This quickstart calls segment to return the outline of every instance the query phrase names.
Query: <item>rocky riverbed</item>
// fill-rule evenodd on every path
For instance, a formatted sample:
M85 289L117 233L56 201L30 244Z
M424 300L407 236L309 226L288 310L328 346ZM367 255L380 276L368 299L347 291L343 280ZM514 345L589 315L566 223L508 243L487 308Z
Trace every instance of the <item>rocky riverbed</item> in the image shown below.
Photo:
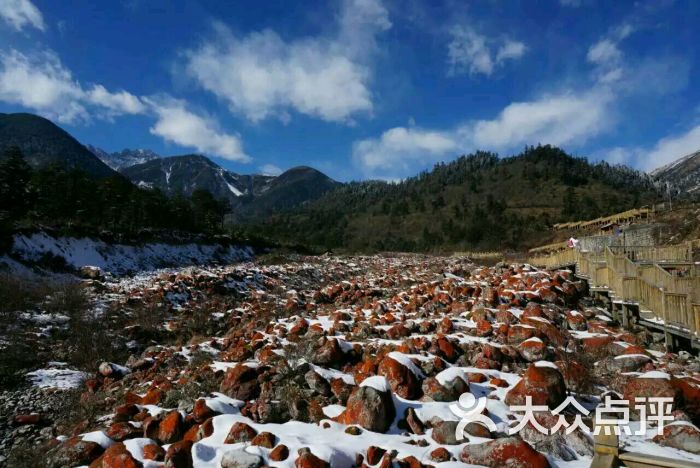
M28 466L154 467L359 466L456 466L465 464L515 467L588 466L592 458L591 416L606 394L633 404L636 397L670 397L674 414L660 437L652 424L641 434L622 434L622 446L635 451L700 462L700 365L693 355L666 353L657 337L643 329L624 329L587 298L584 284L567 271L550 273L524 265L477 266L466 259L418 256L326 257L294 257L274 264L250 263L221 267L161 271L122 279L106 279L97 273L85 282L95 306L128 316L128 324L112 331L114 338L127 344L131 355L122 362L102 362L74 390L56 389L50 378L38 379L45 387L0 394L0 453L7 464L25 457ZM474 421L459 427L468 403L484 404L479 413L494 424ZM525 416L512 408L529 402L541 406L534 419L512 434ZM569 425L579 418L583 424L569 433L542 434L536 426L551 428L562 420ZM566 402L574 402L557 415L551 412ZM639 414L628 425L639 432ZM71 371L56 363L56 371Z

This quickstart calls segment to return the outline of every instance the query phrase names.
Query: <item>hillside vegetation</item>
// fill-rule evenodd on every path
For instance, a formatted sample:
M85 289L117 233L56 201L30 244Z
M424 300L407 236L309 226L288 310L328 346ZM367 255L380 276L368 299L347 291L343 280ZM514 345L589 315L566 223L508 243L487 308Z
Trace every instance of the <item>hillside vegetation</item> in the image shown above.
M114 236L143 239L150 232L159 232L159 237L176 232L215 234L223 231L223 218L227 208L226 203L216 200L209 192L202 190L196 191L188 198L177 196L170 198L158 190L146 190L138 188L120 175L106 178L92 178L82 169L68 169L56 164L36 169L28 164L19 148L11 147L0 153L0 251L9 246L13 232L24 227L56 230L60 233Z
M453 162L438 164L430 171L396 184L376 181L350 183L339 187L315 201L291 212L272 216L248 226L251 231L284 241L293 241L324 249L347 249L353 251L420 251L505 248L519 249L544 242L552 223L568 220L592 218L646 204L658 200L658 192L650 176L623 166L612 166L604 162L592 164L583 158L572 157L559 148L548 146L527 147L520 155L501 159L494 153L480 152L459 158Z

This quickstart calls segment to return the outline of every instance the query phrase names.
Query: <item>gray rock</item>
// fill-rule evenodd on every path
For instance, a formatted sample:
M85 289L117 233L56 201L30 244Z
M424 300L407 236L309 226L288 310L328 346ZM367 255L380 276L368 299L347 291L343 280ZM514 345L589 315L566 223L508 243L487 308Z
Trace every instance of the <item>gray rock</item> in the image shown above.
M263 464L263 460L260 456L246 452L244 449L237 449L224 453L221 460L221 468L260 468Z

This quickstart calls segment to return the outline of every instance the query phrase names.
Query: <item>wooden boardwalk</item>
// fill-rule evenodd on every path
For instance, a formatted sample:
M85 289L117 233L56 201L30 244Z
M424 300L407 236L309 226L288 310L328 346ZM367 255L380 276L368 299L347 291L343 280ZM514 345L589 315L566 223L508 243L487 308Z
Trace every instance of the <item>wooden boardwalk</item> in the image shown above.
M700 270L693 260L693 251L698 245L698 241L661 247L636 247L610 246L600 253L588 252L569 248L545 254L531 256L528 261L532 265L549 269L573 268L577 277L585 279L594 295L605 295L609 300L612 314L625 323L629 320L636 320L643 324L683 338L690 339L693 346L700 347Z

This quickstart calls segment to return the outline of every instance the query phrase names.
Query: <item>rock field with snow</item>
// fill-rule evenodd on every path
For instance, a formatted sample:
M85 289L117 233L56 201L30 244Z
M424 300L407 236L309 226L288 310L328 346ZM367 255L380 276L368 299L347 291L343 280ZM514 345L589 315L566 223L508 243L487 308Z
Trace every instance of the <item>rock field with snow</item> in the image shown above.
M120 279L85 281L94 298L117 308L152 302L167 303L170 314L161 326L166 334L183 327L191 311L203 304L221 326L212 336L195 335L185 343L165 344L139 338L138 327L118 331L133 341L133 354L126 362L104 363L79 384L84 398L99 399L100 417L52 435L42 446L43 466L138 467L325 467L419 467L432 466L587 467L593 456L592 436L580 428L566 434L542 435L529 422L515 435L507 434L524 416L510 408L531 397L534 404L556 408L570 396L588 411L595 409L606 392L632 402L636 397L665 396L673 398L674 421L658 436L653 426L643 435L621 435L624 449L700 463L700 370L700 362L690 355L665 353L659 337L641 329L627 330L607 317L585 294L584 284L565 271L550 273L524 265L475 266L465 259L418 256L331 257L296 257L283 264L248 263L219 267L158 271ZM486 400L482 414L493 421L494 428L475 421L465 425L461 440L455 433L462 414L454 409L465 392ZM73 386L77 375L58 363L30 375L41 391L62 392L48 387ZM572 406L562 412L568 423L579 417L590 428L593 414L582 415ZM558 419L548 411L537 413L536 421L549 429ZM235 307L216 308L220 297L235 297ZM15 414L15 426L38 424L39 419L22 421L23 414Z

